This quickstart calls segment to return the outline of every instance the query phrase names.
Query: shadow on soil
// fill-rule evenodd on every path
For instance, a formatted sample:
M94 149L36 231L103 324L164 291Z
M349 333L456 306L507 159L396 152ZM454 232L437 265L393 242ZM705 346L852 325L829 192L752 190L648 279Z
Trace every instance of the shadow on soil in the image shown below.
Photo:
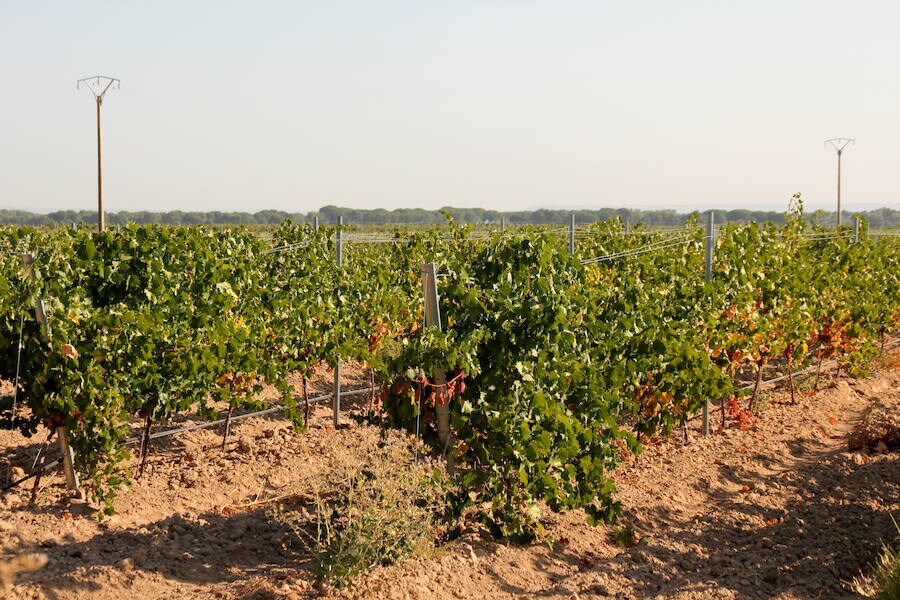
M47 542L31 548L21 548L21 552L42 552L48 556L49 562L43 570L20 576L19 582L37 585L48 598L54 599L76 591L88 593L101 590L101 581L126 590L134 579L147 577L142 572L157 574L165 579L196 585L237 584L229 587L229 595L243 597L250 592L248 581L257 576L278 585L279 580L297 577L299 568L308 558L289 529L269 515L266 510L258 509L230 515L207 513L193 519L186 519L178 514L140 528L102 532L83 542ZM248 588L242 592L241 585Z
M535 559L531 567L559 584L539 594L517 585L516 579L487 567L504 592L525 597L569 597L574 591L583 597L607 597L646 598L693 594L697 597L769 598L788 593L800 598L860 598L844 585L875 559L883 541L892 540L897 534L889 512L874 507L894 505L900 497L900 466L897 453L881 459L860 462L842 449L814 447L798 443L790 453L803 457L798 467L772 478L736 476L732 468L720 467L719 478L737 481L749 489L738 493L707 495L703 503L709 510L691 519L663 507L653 512L642 511L636 527L643 531L656 531L667 540L666 548L654 543L651 535L648 545L638 545L611 558L598 558L590 552L576 552L564 547L554 549L551 557L569 566L565 575L548 560ZM769 508L759 499L777 485L779 494L792 499L785 508ZM631 589L624 597L606 588L605 583L620 578L616 589ZM732 514L729 520L718 516Z

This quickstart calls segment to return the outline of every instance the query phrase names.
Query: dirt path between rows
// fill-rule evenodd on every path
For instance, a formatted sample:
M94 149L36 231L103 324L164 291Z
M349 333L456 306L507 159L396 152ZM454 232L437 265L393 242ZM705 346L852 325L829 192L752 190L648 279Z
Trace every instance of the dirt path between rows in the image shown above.
M88 505L66 496L61 475L49 477L36 505L27 504L27 489L0 496L0 561L28 552L44 552L50 561L43 569L20 574L5 597L26 599L145 598L609 598L858 598L846 584L874 557L882 542L896 535L890 515L900 518L900 462L897 451L848 450L848 436L873 405L900 413L900 361L896 352L883 370L868 380L840 380L790 406L784 392L768 394L767 407L755 424L743 431L735 424L706 438L693 429L686 444L680 434L651 444L639 460L615 473L623 509L618 527L631 527L642 542L626 549L613 542L613 527L588 528L582 513L548 515L547 528L556 543L521 547L494 540L474 529L427 558L375 570L356 579L348 590L317 590L305 559L291 533L254 500L293 493L327 471L335 457L379 443L409 443L398 432L383 440L376 428L356 425L334 432L327 407L316 407L309 432L299 435L278 415L241 420L226 451L219 450L220 430L200 430L157 442L144 476L117 502L117 516L99 523ZM28 469L44 435L31 440L0 431L0 479L6 481L5 462ZM352 375L364 383L365 373Z

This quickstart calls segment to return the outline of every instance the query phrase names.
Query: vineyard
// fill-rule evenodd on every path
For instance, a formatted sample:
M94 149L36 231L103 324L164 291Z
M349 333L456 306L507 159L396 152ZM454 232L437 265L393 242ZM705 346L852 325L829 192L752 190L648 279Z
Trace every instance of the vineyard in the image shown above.
M862 374L900 324L900 237L867 235L865 226L835 230L809 225L798 203L781 226L688 223L684 228L658 231L608 222L569 228L523 228L506 231L449 226L415 233L285 224L263 235L245 230L127 226L118 231L0 229L0 379L13 383L11 393L0 399L0 426L30 436L46 428L71 448L75 480L103 512L113 514L116 499L140 473L155 440L181 415L226 423L248 413L283 409L302 433L309 417L308 379L326 365L338 381L342 364L363 365L373 393L366 420L408 431L448 460L453 486L449 503L455 516L468 511L499 535L528 540L541 533L543 511L585 510L592 522L612 521L621 509L610 474L656 434L668 434L699 418L711 429L756 419L760 385L778 376L794 395L793 375L805 370L817 375L831 362L851 375ZM335 427L341 419L339 393L311 400L333 403ZM437 317L425 311L429 293L438 298ZM28 478L36 491L45 457ZM435 277L423 287L423 265L433 265Z

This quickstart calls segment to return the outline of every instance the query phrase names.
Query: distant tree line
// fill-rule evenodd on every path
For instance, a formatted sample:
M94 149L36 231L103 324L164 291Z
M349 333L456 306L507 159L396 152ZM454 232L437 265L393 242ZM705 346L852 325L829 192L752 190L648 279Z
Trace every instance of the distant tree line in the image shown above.
M507 224L567 224L574 212L577 223L584 224L617 218L632 225L643 223L650 226L680 226L693 215L705 216L709 211L688 214L669 209L663 210L616 209L608 208L593 210L568 210L500 211L477 208L458 208L448 207L438 210L414 209L354 209L330 205L309 213L292 213L274 210L264 210L253 213L212 211L205 212L169 211L111 212L107 214L107 224L114 225L130 223L180 225L276 225L288 219L296 223L312 223L317 217L321 224L333 224L342 216L345 224L373 225L388 224L442 224L446 222L445 213L449 213L458 224L499 224L502 218ZM0 210L0 223L7 224L41 226L65 226L72 223L97 224L97 212L65 210L42 214L19 210ZM784 223L784 213L774 211L737 210L713 210L716 223L733 222L742 223L750 221ZM900 211L888 207L856 213L843 211L844 223L851 223L853 215L857 214L867 219L871 227L878 229L900 227ZM813 221L824 225L833 224L836 219L836 212L818 211L808 215Z

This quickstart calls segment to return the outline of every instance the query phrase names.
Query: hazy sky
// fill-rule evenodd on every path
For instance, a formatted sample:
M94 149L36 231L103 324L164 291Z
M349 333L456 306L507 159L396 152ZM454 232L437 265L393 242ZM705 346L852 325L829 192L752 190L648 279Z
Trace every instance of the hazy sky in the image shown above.
M93 98L74 81L96 73L121 78L121 89L109 92L103 105L105 201L108 210L259 210L267 208L304 212L329 204L361 208L476 206L509 210L538 207L745 208L783 210L793 192L802 192L809 209L834 207L837 157L822 141L839 135L858 139L843 155L844 208L900 207L900 2L674 1L567 2L563 1L257 2L53 2L0 0L0 207L40 211L96 208L96 125Z

